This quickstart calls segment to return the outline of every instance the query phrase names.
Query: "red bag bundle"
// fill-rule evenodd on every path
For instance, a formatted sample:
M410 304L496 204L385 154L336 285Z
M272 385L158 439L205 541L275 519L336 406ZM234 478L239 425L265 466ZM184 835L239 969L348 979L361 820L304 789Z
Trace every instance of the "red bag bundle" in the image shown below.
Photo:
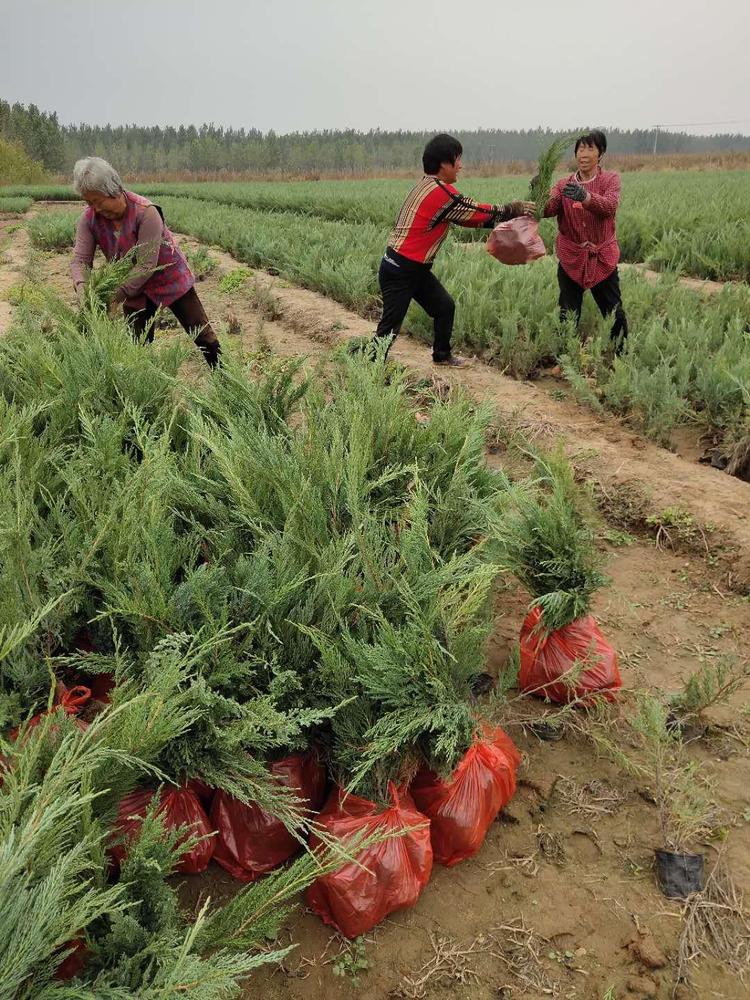
M115 676L111 673L105 673L91 676L89 683L92 698L105 704L110 704L110 692L115 688Z
M210 813L212 825L218 832L214 860L237 878L245 882L251 882L285 862L300 849L300 844L280 821L255 804L246 805L219 788L214 795ZM271 764L270 770L280 783L295 790L309 811L317 812L322 805L326 783L325 770L316 753L291 755Z
M596 693L614 701L614 692L622 686L616 653L602 634L594 617L590 615L580 618L557 630L546 632L542 625L542 611L536 606L527 615L520 632L520 662L519 685L520 689L556 703L564 703ZM581 662L587 664L578 677ZM564 682L567 676L571 682Z
M77 938L70 941L65 945L65 949L69 948L73 949L61 963L57 967L54 974L54 978L58 980L66 981L71 979L84 969L88 961L89 955L88 949L85 942L82 938Z
M210 812L215 790L200 778L194 778L187 781L186 787L195 793L207 814Z
M431 840L435 860L449 867L475 855L481 848L490 825L513 796L516 786L516 771L521 758L513 742L502 729L487 727L481 738L476 740L467 751L448 780L444 780L425 767L416 775L410 789L418 809L430 819Z
M345 841L355 835L369 835L377 831L390 832L411 828L409 833L382 841L364 849L357 857L357 863L350 862L334 873L320 877L308 888L306 900L309 906L325 922L349 938L355 938L367 932L395 911L413 906L430 878L433 860L428 821L416 809L410 795L390 785L389 789L392 805L384 810L373 802L336 789L318 818L318 823L332 836ZM317 846L318 840L313 835L310 846Z
M164 817L164 827L169 830L184 826L189 828L189 836L205 837L214 831L196 794L187 787L162 789L157 814ZM128 842L137 835L154 794L152 789L137 789L122 799L114 829L118 841L110 849L111 858L120 866L127 855ZM215 838L208 836L183 855L176 870L184 873L199 873L205 871L214 853Z
M91 691L88 687L80 686L69 688L59 680L56 687L54 710L61 707L67 716L78 716L83 707L91 700ZM30 732L40 724L42 718L49 713L45 711L31 718L26 725L26 733ZM76 719L76 725L84 731L88 725L84 720ZM16 739L22 727L16 727L9 736L12 740Z
M526 264L543 257L547 251L539 233L537 221L529 216L522 216L500 223L494 227L488 239L487 249L490 254L504 264L511 265Z

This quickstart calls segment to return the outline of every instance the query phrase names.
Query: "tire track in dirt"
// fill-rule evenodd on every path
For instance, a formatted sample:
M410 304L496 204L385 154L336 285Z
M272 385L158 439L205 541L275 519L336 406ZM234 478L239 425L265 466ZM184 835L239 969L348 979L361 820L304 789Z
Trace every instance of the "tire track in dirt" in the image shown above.
M589 479L596 481L607 492L616 496L622 489L643 492L648 515L670 508L685 510L710 534L714 525L726 549L731 550L731 585L740 589L750 588L750 486L711 467L693 464L639 436L611 414L595 414L574 401L552 399L546 391L531 383L518 381L477 360L460 370L439 368L432 364L428 346L402 334L392 348L393 357L423 377L435 377L464 386L477 401L490 402L502 426L515 426L532 434L541 430L547 438L560 437L569 456ZM279 305L280 321L264 325L264 335L279 354L302 353L317 356L353 337L372 336L374 324L319 293L295 286L268 273L248 268L259 288L271 293ZM212 246L211 252L225 271L244 265L231 255ZM200 243L181 233L178 238L190 248ZM280 327L286 335L278 337Z

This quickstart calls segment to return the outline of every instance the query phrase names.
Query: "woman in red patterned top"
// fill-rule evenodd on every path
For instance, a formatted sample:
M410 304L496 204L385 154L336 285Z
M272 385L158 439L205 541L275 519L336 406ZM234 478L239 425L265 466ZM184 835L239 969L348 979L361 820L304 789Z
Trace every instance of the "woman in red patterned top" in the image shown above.
M618 173L601 169L600 161L607 148L606 137L600 130L593 130L577 138L575 153L578 168L575 173L558 181L544 210L544 216L557 216L559 229L556 244L558 260L559 305L562 320L572 313L579 322L584 291L589 288L602 316L615 316L611 334L617 354L621 351L628 331L627 320L622 304L617 266L620 254L615 228L615 216L619 205L621 185Z
M455 309L455 302L432 272L433 261L446 237L451 223L468 227L494 228L495 223L534 212L533 202L515 202L502 206L480 203L460 194L453 185L461 168L462 145L458 140L446 134L439 134L426 145L423 155L424 176L409 193L401 208L380 266L379 280L383 301L383 315L376 332L376 338L396 338L412 298L433 318L434 330L433 359L435 363L459 366L464 360L451 354L451 338Z

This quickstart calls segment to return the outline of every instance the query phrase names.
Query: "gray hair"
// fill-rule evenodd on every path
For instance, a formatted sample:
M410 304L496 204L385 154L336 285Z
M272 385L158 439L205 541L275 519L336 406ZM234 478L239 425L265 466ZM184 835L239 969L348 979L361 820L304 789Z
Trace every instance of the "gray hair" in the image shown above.
M73 170L73 186L76 192L80 195L87 191L95 191L113 198L119 195L124 189L120 176L114 168L105 160L99 157L93 156L80 159L75 163Z

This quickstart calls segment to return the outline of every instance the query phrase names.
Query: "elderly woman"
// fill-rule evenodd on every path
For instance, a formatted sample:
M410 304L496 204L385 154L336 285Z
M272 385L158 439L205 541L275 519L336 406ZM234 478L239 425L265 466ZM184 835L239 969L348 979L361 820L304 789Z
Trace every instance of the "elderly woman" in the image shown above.
M117 172L109 163L98 157L88 157L75 162L72 185L89 206L78 223L72 268L73 281L79 296L93 262L97 246L108 260L122 257L135 246L139 247L136 266L129 280L116 292L114 301L123 303L123 311L137 338L152 342L154 320L158 307L165 306L171 310L185 330L193 337L209 366L216 367L220 353L219 341L209 322L194 287L195 279L171 232L165 225L161 209L146 198L125 189Z

